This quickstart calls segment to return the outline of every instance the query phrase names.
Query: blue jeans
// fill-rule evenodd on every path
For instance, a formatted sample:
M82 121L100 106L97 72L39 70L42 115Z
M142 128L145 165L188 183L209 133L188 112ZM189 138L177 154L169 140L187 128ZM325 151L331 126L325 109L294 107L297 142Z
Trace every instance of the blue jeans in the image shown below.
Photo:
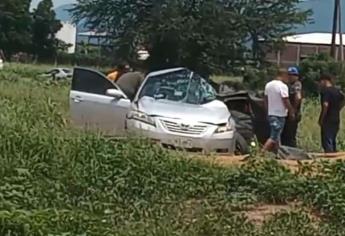
M339 124L337 123L326 123L328 124L323 124L321 128L321 136L322 146L326 154L327 153L335 153L337 152L337 148L336 143L337 143L336 139L339 131Z
M281 135L285 126L286 119L285 117L269 116L270 132L270 139L278 143L280 143L281 137Z

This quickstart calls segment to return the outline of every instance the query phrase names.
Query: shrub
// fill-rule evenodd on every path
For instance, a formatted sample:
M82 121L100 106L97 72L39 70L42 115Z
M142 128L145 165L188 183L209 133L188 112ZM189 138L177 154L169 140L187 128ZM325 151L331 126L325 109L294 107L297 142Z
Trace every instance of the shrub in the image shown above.
M102 56L88 55L78 53L72 54L60 53L57 58L57 63L59 64L76 65L81 66L102 67L108 67L115 63L114 58Z
M335 61L335 60L326 54L317 54L306 59L302 61L300 66L302 79L303 79L304 89L307 95L317 95L319 90L316 80L320 78L321 74L330 74L336 76L338 85L342 86L344 89L345 83L345 68L343 63Z
M244 84L247 88L254 90L264 90L265 84L271 80L273 79L277 72L277 68L271 66L263 68L257 68L249 66L245 67L243 72Z

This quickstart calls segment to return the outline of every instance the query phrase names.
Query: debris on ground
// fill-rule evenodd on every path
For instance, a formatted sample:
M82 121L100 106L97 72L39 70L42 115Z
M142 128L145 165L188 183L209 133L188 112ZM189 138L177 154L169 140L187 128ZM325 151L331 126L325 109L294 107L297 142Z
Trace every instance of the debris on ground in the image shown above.
M299 161L304 160L311 160L313 159L312 156L305 151L301 149L291 147L283 146L279 148L278 155L278 159L285 160L295 160Z

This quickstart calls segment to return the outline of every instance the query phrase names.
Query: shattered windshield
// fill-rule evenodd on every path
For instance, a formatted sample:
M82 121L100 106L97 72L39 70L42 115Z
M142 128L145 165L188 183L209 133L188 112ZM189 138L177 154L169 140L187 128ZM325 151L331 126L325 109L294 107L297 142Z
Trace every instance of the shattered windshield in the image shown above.
M139 98L145 97L149 97L159 100L163 100L162 99L171 101L180 102L199 105L200 104L205 104L215 100L216 98L216 93L212 86L203 78L191 71L186 69L151 77L147 80L140 94Z

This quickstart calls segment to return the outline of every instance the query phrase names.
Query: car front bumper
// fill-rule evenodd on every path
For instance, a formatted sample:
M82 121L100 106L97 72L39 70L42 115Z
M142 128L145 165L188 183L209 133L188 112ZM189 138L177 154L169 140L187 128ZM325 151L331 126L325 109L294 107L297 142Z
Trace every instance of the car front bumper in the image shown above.
M215 134L211 126L209 132L205 132L205 134L199 136L191 135L187 135L171 132L170 132L163 127L161 123L157 122L155 126L148 124L142 122L137 120L130 119L126 121L126 125L129 132L137 134L161 144L166 147L179 149L183 149L189 151L200 151L206 153L230 153L230 154L235 152L235 131L231 131L219 134ZM214 129L218 128L215 125Z

